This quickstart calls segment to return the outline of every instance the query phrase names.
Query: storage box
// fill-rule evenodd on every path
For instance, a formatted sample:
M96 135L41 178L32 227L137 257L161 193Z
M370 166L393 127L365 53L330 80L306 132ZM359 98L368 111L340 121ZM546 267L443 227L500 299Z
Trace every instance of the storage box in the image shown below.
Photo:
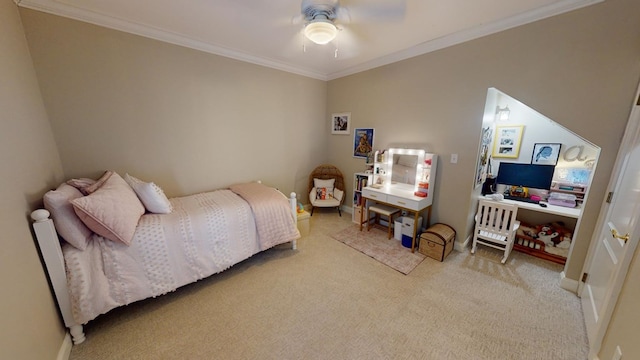
M304 211L300 213L297 213L297 226L300 233L302 237L306 236L309 234L310 224L309 225L310 219L310 213L306 211Z
M396 218L394 224L394 238L397 240L402 240L402 224L403 217L398 217L400 218Z
M406 235L413 236L414 230L414 217L404 216L406 217L402 217L402 235ZM418 222L417 229L421 229L422 227L422 219L421 215L418 219Z
M413 247L412 246L413 239L411 235L404 235L403 233L401 243L403 247L409 248Z
M455 230L448 225L439 223L432 226L420 235L419 249L418 247L419 252L431 258L442 261L446 258L453 249L455 241Z
M548 203L552 205L574 208L576 205L576 196L572 194L569 194L552 192L548 199Z

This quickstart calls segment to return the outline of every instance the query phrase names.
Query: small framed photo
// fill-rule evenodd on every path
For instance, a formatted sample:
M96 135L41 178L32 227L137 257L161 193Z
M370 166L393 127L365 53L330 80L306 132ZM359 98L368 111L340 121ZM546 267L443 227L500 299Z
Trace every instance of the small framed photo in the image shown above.
M373 149L374 133L374 128L357 128L354 132L354 148L353 156L366 159Z
M535 143L533 151L531 164L542 165L556 165L559 157L561 147L561 143Z
M331 133L333 134L346 135L350 134L350 126L351 120L350 122L351 113L347 112L348 113L336 113L332 114L331 119Z
M492 155L495 158L518 158L524 126L525 125L512 125L510 126L497 126L496 129L495 137Z

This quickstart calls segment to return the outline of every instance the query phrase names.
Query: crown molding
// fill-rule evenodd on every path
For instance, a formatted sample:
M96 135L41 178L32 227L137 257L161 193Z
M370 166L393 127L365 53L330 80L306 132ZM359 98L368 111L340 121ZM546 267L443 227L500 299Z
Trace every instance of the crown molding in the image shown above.
M276 60L252 55L190 38L184 35L116 18L103 15L64 4L54 0L13 0L18 6L69 18L177 45L186 47L229 58L324 81L333 80L438 50L533 22L605 1L606 0L566 0L555 3L505 19L481 25L470 29L445 36L419 44L413 47L354 66L341 71L330 73L323 73Z
M77 8L51 0L14 0L18 6L90 23L95 25L129 33L209 53L270 68L308 77L325 81L327 80L326 74L267 58L255 56L223 47L190 38L184 35L116 18Z
M335 72L327 75L327 80L332 80L368 70L442 49L448 47L523 25L605 1L606 0L566 0L560 2L548 5L535 10L523 13L509 18L496 21L422 43L413 47L385 56L354 66L339 72Z

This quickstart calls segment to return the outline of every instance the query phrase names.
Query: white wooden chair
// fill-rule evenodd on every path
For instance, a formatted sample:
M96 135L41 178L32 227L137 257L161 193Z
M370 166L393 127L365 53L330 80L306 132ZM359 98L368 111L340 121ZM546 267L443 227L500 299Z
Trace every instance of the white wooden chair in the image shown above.
M478 211L475 217L476 222L473 243L471 253L475 253L478 244L484 245L504 251L504 255L501 261L504 264L512 250L514 245L516 230L520 227L520 222L516 220L517 210L517 205L509 204L503 202L481 199L479 202Z

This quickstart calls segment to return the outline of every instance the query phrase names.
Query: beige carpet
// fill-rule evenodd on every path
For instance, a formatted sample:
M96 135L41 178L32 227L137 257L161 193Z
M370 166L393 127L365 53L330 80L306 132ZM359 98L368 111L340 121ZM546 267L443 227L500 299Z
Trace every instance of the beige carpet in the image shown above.
M427 257L416 250L413 254L410 249L402 246L401 241L395 240L394 238L388 239L388 233L377 228L372 228L368 231L364 228L361 232L358 225L353 225L337 232L332 235L333 238L369 256L394 269L404 274L408 274Z
M335 213L316 212L311 219L311 235L300 240L297 252L281 246L258 255L224 272L166 295L117 309L91 322L86 328L87 341L72 350L71 359L453 359L533 359L574 360L587 358L588 349L579 298L558 287L560 266L516 252L501 266L499 252L481 247L475 255L453 251L443 263L427 258L406 276L330 237L338 230L353 226L348 215L340 217Z

